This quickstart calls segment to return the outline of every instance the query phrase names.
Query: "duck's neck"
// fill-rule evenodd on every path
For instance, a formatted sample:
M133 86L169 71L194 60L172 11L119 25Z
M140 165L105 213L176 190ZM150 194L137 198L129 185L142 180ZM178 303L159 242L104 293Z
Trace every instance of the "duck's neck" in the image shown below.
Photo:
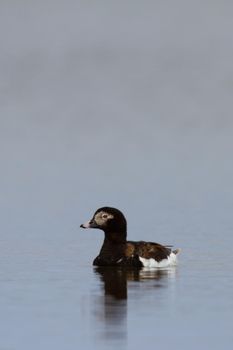
M107 231L103 233L105 233L105 237L104 242L105 244L105 242L109 244L121 244L126 242L126 231L118 232L112 231L114 232L112 232Z
M100 253L101 254L106 257L110 258L114 260L120 257L123 253L126 241L126 232L105 232L105 237Z

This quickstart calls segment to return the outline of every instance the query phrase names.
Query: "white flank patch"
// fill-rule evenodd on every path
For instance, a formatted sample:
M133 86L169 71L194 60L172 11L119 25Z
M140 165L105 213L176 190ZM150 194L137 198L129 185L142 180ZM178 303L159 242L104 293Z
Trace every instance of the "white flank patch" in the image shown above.
M167 258L160 261L159 262L152 258L147 259L145 258L139 257L139 259L142 263L144 267L162 268L173 266L177 264L177 258L175 253L174 255L173 251Z

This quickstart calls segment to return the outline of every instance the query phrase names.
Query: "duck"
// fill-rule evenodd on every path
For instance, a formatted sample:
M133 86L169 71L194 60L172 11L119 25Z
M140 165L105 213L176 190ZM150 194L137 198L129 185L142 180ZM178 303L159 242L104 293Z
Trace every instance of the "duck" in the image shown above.
M118 209L108 206L97 209L92 218L92 219L83 224L79 225L82 229L99 229L104 231L104 241L98 256L94 259L93 264L95 266L117 266L121 267L125 266L128 267L165 268L177 265L177 256L180 252L180 249L171 250L171 246L159 244L160 243L141 241L127 241L127 222L123 213Z

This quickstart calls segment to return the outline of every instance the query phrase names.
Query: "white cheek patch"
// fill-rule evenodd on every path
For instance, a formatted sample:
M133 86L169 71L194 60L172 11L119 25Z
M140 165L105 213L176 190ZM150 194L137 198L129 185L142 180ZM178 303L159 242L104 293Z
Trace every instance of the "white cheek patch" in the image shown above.
M99 225L101 226L103 222L102 216L102 212L98 213L97 213L94 218L95 222Z
M171 253L167 258L160 261L159 262L152 258L147 259L145 258L139 257L139 259L142 263L144 267L162 268L173 266L175 266L177 263L177 258L175 254L173 253Z
M95 220L97 224L101 226L105 225L107 220L112 219L115 217L111 214L109 214L105 212L102 211L98 213L95 216ZM107 217L108 218L104 218L103 215L106 215Z

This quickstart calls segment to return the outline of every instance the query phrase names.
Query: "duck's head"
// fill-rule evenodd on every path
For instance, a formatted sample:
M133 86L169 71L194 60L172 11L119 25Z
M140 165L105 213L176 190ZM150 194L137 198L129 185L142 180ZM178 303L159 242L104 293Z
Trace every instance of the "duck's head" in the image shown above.
M85 228L95 228L103 230L106 233L121 233L125 235L126 236L127 225L126 220L122 212L119 210L115 208L109 207L102 207L97 210L91 220L81 225L80 226L80 227Z

